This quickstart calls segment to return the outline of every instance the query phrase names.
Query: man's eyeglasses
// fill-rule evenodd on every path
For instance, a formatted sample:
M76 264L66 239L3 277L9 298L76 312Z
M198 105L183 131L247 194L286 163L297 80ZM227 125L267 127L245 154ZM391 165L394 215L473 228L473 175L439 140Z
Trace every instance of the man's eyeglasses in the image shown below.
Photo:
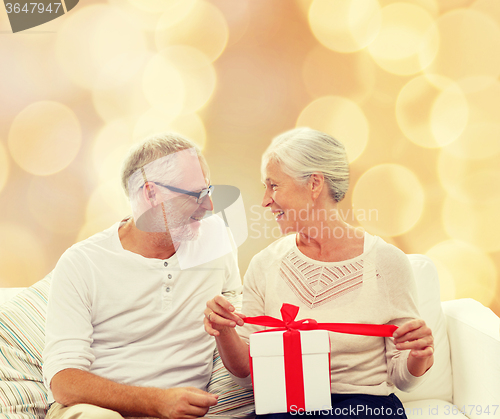
M212 194L214 187L215 186L211 185L207 188L202 189L200 192L195 192L189 191L168 185L163 184L158 182L153 182L156 184L160 186L168 189L174 192L176 192L184 194L195 197L198 204L201 204L206 198Z

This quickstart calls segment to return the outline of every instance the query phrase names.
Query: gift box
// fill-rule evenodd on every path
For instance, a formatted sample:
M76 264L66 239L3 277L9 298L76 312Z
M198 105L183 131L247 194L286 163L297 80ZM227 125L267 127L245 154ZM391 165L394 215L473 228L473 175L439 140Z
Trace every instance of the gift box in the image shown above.
M328 331L333 332L372 336L391 337L398 326L393 325L382 325L351 323L319 323L313 319L295 320L300 307L284 303L281 309L282 319L266 316L244 317L245 323L275 328L250 334L250 365L253 383L256 414L279 413L290 412L295 414L309 411L322 411L331 409L330 382L330 344Z
M310 331L280 331L250 334L250 360L254 392L256 414L260 414L288 412L299 412L331 409L330 356L330 341L328 332L324 330L312 330Z

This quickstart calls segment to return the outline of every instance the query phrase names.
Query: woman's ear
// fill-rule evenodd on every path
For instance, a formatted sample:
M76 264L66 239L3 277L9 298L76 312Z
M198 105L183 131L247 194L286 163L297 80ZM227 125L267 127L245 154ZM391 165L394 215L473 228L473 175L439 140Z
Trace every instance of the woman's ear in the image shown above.
M310 176L309 181L312 195L312 199L315 200L318 198L322 191L324 186L324 175L321 173L314 173Z
M152 182L146 182L143 188L143 196L145 201L150 203L151 206L154 207L157 205L156 194L156 185Z

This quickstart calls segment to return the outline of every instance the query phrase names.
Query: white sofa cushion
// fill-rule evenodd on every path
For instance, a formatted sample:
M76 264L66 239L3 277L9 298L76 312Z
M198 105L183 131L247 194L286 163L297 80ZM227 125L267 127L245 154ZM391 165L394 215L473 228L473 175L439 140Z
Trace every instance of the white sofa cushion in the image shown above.
M412 253L408 257L412 266L418 291L418 306L421 317L431 329L433 333L435 350L434 357L434 365L426 374L426 379L416 388L412 392L406 393L398 390L396 393L403 403L416 400L435 399L452 402L453 393L449 343L446 325L446 319L443 313L440 298L440 288L437 270L431 259L426 256Z

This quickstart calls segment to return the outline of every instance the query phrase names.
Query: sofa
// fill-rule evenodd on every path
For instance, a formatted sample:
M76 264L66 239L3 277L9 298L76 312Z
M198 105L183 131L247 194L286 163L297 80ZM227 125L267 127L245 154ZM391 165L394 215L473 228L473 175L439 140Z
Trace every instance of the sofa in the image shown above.
M467 418L473 419L500 418L500 319L490 310L472 299L464 299L440 302L438 273L432 261L424 255L408 255L417 283L420 315L433 330L435 341L435 364L426 375L426 379L410 393L396 392L403 402L408 419ZM0 419L43 419L47 410L47 396L41 373L45 315L51 275L50 274L29 288L0 288ZM253 399L251 391L240 387L233 382L215 350L212 377L207 390L220 396L218 405L210 409L208 416L253 417Z

